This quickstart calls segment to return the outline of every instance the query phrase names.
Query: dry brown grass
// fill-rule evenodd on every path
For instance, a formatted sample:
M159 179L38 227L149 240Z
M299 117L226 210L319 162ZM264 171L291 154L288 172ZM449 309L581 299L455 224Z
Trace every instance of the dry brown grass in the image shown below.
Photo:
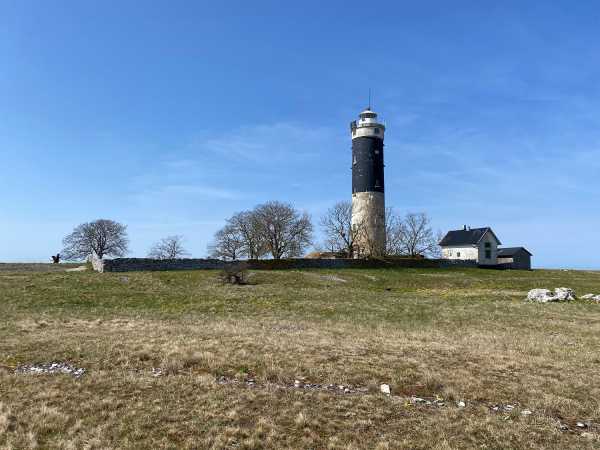
M14 273L0 276L0 315L8 319L0 324L0 395L0 448L305 448L355 449L437 448L596 448L599 414L598 334L600 330L600 306L578 302L570 304L532 305L521 301L528 287L569 285L580 290L600 291L597 275L571 272L503 273L476 270L439 272L411 270L349 271L325 272L256 272L251 286L223 286L212 272L131 273L126 284L118 274L30 274L17 280ZM88 371L80 380L64 375L16 375L10 369L20 363L68 361ZM301 377L307 382L369 387L367 393L347 395L322 390L282 389ZM448 405L437 409L405 402L406 396L443 397ZM488 406L495 404L518 405L513 413L493 413ZM217 384L220 375L233 380L255 379L255 388L241 383ZM574 426L578 420L592 423L585 436ZM380 383L391 384L393 397L379 394ZM152 368L161 368L163 376L152 377ZM570 432L560 431L560 423L570 425ZM534 412L530 417L519 414L525 408ZM466 408L455 407L458 400L465 400Z

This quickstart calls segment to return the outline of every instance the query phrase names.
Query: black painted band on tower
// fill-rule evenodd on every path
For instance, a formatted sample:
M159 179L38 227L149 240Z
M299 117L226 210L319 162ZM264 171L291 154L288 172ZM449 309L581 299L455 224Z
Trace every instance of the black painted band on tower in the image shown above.
M384 168L383 145L383 140L375 137L363 137L354 138L352 141L352 193L363 192L384 192Z

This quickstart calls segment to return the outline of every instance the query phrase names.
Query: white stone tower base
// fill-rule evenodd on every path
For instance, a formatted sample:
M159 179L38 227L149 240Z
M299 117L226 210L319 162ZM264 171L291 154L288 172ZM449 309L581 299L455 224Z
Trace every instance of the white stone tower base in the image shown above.
M355 235L354 239L355 247L354 257L358 258L363 257L372 256L376 257L385 255L386 240L385 223L385 197L383 192L359 192L352 194L352 225Z

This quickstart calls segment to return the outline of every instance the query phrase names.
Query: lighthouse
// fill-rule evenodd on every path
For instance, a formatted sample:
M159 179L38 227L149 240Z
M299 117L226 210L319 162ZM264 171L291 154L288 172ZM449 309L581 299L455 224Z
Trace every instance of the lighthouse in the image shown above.
M386 239L385 224L384 158L384 141L385 125L378 120L378 115L369 107L359 114L359 119L351 122L350 127L352 142L352 225L355 246L354 251L354 257L381 256L385 254Z

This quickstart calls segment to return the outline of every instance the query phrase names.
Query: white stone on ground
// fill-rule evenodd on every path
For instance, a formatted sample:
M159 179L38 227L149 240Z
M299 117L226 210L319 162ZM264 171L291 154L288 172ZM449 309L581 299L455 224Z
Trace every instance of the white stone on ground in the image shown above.
M528 301L532 301L541 303L563 301L570 301L576 299L575 293L572 289L568 288L556 288L553 292L547 289L533 289L529 291L527 298Z
M573 289L567 288L562 287L560 288L556 288L555 291L555 296L557 297L557 301L571 301L576 299L575 293Z
M65 362L53 362L49 363L25 364L19 366L15 369L15 373L20 374L64 374L71 375L76 378L80 377L85 373L86 369L73 366Z
M382 384L380 387L381 392L384 394L389 395L391 394L391 390L389 385L387 384Z

